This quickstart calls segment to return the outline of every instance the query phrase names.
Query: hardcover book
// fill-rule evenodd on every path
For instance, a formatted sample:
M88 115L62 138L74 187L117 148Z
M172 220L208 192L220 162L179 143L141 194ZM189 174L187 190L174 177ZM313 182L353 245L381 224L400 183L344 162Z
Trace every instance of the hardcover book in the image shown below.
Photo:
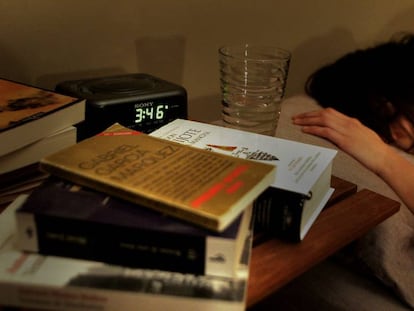
M85 101L80 99L64 95L51 91L4 79L0 79L0 140L2 144L0 151L0 156L4 155L36 141L64 128L74 125L84 120L85 116Z
M246 208L241 215L221 233L214 232L153 210L89 189L55 177L50 177L39 187L32 192L26 201L16 212L18 245L21 250L51 255L93 260L132 267L164 270L185 273L233 277L236 273L244 242L249 232L252 210L252 206Z
M236 276L232 278L213 276L186 274L159 270L129 268L124 266L110 265L100 262L74 259L21 252L15 249L14 230L14 212L24 201L27 196L21 196L0 215L0 305L48 310L77 311L81 310L124 311L148 311L170 309L173 305L175 310L222 311L240 311L245 310L248 275L248 267L251 251L251 234L246 240Z
M40 162L40 168L49 173L82 185L182 219L216 231L222 231L236 219L248 205L252 203L275 179L276 166L207 151L147 135L124 127L116 123L103 133L87 139L44 158Z
M336 154L336 150L258 134L189 120L178 119L154 131L150 135L183 144L218 153L262 163L268 163L277 167L276 175L270 186L254 203L255 230L263 230L280 237L295 241L302 240L334 191L330 186L332 162Z

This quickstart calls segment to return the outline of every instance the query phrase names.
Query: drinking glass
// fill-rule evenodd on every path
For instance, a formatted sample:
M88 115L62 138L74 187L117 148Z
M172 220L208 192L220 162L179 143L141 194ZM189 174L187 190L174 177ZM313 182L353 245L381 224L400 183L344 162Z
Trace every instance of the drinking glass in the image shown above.
M280 105L284 95L291 56L290 52L282 48L275 46L264 46L258 45L244 44L242 45L224 46L219 49L220 79L220 85L222 97L222 118L225 126L272 136L274 136L280 113Z

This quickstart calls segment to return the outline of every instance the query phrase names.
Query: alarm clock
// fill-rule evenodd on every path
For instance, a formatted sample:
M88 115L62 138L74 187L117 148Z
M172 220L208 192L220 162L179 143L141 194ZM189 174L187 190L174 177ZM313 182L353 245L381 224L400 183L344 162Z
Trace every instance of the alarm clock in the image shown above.
M188 115L186 91L183 87L148 74L138 73L88 79L65 81L58 84L55 88L56 92L86 100L85 120L77 125L78 133L78 141L97 134L116 122L134 130L148 133L178 118L186 119Z

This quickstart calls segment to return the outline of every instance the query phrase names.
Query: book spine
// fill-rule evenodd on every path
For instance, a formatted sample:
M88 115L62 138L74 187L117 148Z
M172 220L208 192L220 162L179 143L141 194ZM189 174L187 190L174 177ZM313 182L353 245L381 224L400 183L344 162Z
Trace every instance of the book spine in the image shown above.
M264 232L276 237L294 242L300 242L300 235L303 207L306 198L301 194L276 188L270 187L255 200L253 213L254 225L255 230L259 232Z
M235 265L238 260L239 252L236 248L237 241L229 238L184 234L175 234L168 232L139 229L80 220L67 219L59 217L36 215L24 212L17 212L18 246L23 250L41 254L99 261L131 267L163 270L194 274L227 277L233 277L235 272Z
M117 297L111 293L95 291L88 292L88 290L73 288L44 286L36 284L19 284L12 282L0 282L0 304L9 307L32 308L43 310L77 311L82 310L112 310L110 306L114 304L113 300ZM132 308L127 308L123 307L122 310L135 310Z
M0 284L0 304L8 307L33 308L41 310L82 311L89 311L93 310L106 311L115 311L119 310L126 311L148 311L168 309L173 305L175 310L192 310L196 308L199 311L206 311L210 310L221 311L240 311L245 310L245 304L244 300L225 300L218 297L208 297L206 293L197 293L196 288L189 291L194 291L194 297L172 293L168 295L158 293L154 290L153 292L140 292L131 288L127 291L115 288L109 289L95 289L82 287L66 286L47 286L27 283L21 284L14 282L6 282L2 281Z
M88 221L18 212L16 216L18 239L18 245L23 250L43 254L99 261L131 267L163 270L195 274L206 274L206 254L208 246L214 247L214 243L207 245L207 237L188 234L176 234L159 231L152 231L129 227L118 226Z
M237 277L229 278L185 274L156 270L130 269L121 266L107 265L98 262L86 261L24 253L13 250L0 250L0 305L33 308L41 310L80 311L91 311L95 310L104 311L120 310L125 311L134 310L147 311L168 309L173 305L175 310L193 310L195 306L198 311L211 310L245 310L245 305L247 282L248 262L242 261ZM251 247L251 239L247 238L245 252L250 255Z

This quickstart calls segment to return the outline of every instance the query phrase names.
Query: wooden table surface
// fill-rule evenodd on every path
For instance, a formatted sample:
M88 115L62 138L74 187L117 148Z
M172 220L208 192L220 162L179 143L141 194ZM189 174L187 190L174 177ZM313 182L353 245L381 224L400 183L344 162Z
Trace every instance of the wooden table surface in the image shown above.
M301 274L305 272L354 240L358 239L369 230L398 211L400 203L369 190L364 189L357 192L357 186L334 176L331 181L335 191L327 207L319 216L302 242L298 243L285 242L278 239L262 239L254 246L251 259L247 301L247 307L251 307L255 304L264 299Z

